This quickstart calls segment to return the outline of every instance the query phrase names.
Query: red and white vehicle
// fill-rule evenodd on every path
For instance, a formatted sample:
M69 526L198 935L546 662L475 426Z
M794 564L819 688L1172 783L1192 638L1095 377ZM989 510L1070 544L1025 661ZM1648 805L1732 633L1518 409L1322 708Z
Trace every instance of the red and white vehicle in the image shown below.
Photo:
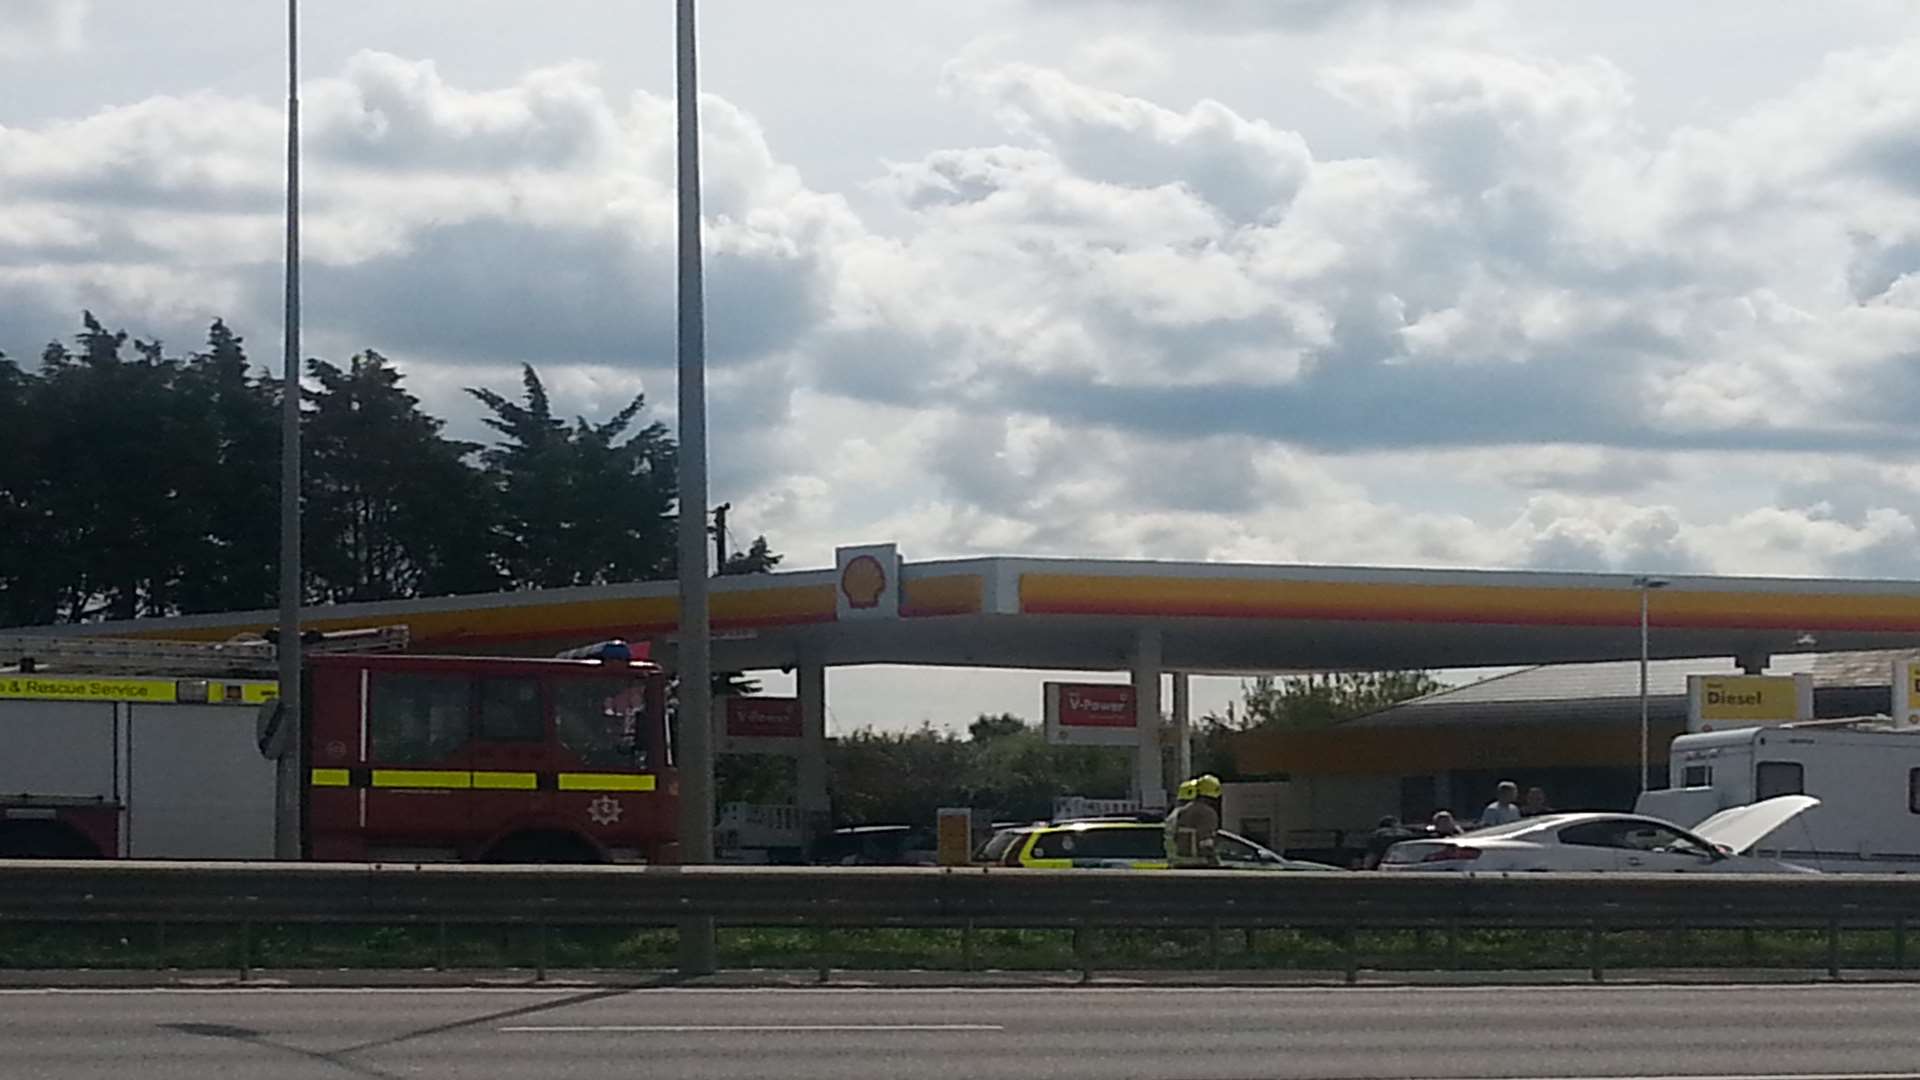
M318 861L432 860L669 862L675 858L678 784L671 757L666 674L616 648L595 659L524 659L326 652L323 642L305 664L305 701L303 854ZM238 675L272 670L272 648L14 637L0 654L0 857L268 858L273 856L275 764L261 754L260 706L278 695L275 681Z

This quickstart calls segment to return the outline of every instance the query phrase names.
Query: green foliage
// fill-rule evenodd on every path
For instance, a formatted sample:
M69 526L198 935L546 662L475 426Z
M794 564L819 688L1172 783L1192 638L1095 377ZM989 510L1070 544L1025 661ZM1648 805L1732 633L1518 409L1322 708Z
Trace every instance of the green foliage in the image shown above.
M629 432L646 401L640 394L608 420L597 425L577 417L571 426L554 416L545 388L531 364L523 366L523 400L516 403L489 389L469 388L468 393L494 413L483 421L504 439L480 455L501 499L500 562L508 577L521 587L553 587L669 577L677 566L673 506L677 495L674 446L663 424L655 422Z
M1130 784L1130 761L1126 752L1112 748L1052 746L1045 742L1043 732L1011 715L982 716L971 725L967 738L925 727L907 734L862 730L834 741L828 750L833 790L840 794L835 816L843 823L932 823L941 806L970 806L985 820L1036 820L1052 815L1054 797L1073 793L1105 798L1124 795Z
M402 377L381 354L371 350L353 357L345 370L321 360L308 361L308 372L318 388L304 393L311 408L303 435L303 450L312 466L305 482L303 557L320 599L337 602L379 600L419 595L487 591L504 581L485 555L494 494L465 460L478 446L442 437L443 422L420 411L417 398L400 388Z
M0 355L0 626L271 607L278 599L281 401L279 380L250 366L242 339L219 319L210 324L204 349L181 358L86 314L71 345L51 342L32 371ZM369 349L342 366L310 359L302 399L304 600L367 600L670 577L675 561L674 445L663 424L639 422L645 399L638 397L604 422L557 420L536 371L526 366L518 402L481 387L468 391L493 414L485 421L501 437L491 448L446 438L443 420L426 414L387 358ZM766 572L782 561L762 536L721 568L726 573ZM752 692L752 683L723 675L726 692Z
M1426 671L1387 671L1383 672L1344 672L1280 677L1262 676L1242 683L1240 703L1229 706L1225 716L1210 714L1200 719L1194 729L1193 758L1196 772L1211 772L1227 779L1243 778L1233 752L1235 736L1250 730L1310 730L1356 718L1440 689L1443 685Z

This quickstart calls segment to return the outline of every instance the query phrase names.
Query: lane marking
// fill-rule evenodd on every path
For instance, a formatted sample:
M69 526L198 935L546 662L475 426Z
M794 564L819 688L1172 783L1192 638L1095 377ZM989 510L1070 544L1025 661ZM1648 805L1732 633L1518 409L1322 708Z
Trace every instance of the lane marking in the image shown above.
M811 1033L820 1032L843 1033L878 1032L998 1032L1006 1030L1002 1024L799 1024L777 1025L703 1024L667 1025L528 1025L502 1027L496 1030L505 1033Z

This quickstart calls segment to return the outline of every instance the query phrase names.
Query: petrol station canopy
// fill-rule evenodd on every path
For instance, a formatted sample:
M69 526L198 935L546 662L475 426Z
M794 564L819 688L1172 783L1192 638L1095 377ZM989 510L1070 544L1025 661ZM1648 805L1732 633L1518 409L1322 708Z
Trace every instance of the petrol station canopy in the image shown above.
M1677 575L1645 586L1633 575L1006 557L904 562L890 545L840 549L835 568L714 578L711 603L714 665L723 670L888 664L1111 670L1126 669L1147 637L1155 638L1162 670L1201 673L1475 667L1637 658L1644 591L1653 657L1734 657L1749 665L1773 654L1894 648L1920 644L1920 582ZM654 642L654 656L671 664L678 609L676 583L668 581L323 606L304 611L303 626L322 630L406 624L417 651L540 655L608 638ZM270 610L48 627L49 632L211 641L266 629L277 621Z

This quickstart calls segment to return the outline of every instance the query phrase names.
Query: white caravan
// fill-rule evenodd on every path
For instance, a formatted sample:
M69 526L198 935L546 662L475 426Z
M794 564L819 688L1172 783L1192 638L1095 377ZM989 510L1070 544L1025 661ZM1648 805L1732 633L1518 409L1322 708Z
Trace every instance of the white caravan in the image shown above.
M1892 728L1884 719L1754 727L1686 734L1671 743L1669 775L1680 781L1678 786L1641 795L1635 812L1664 818L1689 828L1721 811L1787 795L1806 794L1821 802L1759 840L1751 853L1832 872L1920 872L1920 731Z

